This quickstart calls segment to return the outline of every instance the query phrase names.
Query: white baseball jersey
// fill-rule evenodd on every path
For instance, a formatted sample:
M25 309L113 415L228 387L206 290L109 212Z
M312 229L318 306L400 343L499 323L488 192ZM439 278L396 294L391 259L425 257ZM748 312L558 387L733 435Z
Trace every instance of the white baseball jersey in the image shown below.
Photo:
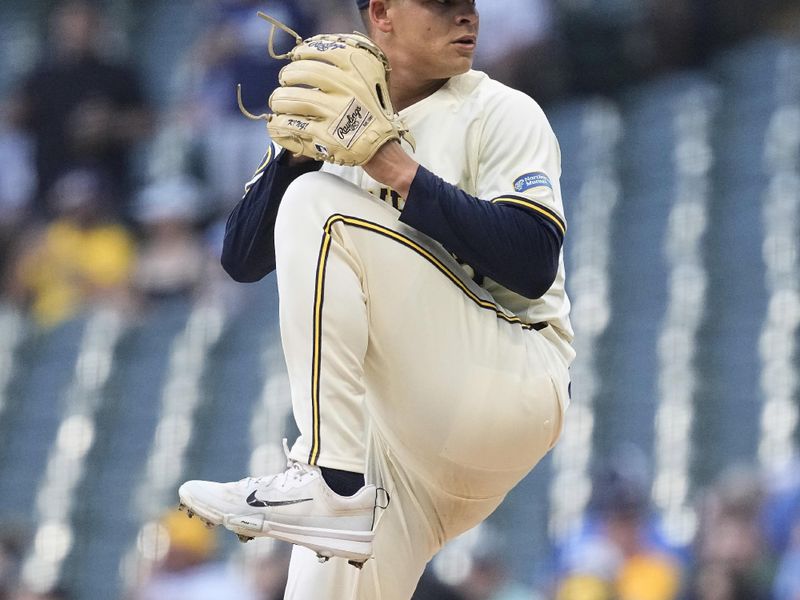
M473 70L453 78L435 93L400 112L401 117L416 139L416 152L404 141L404 148L422 165L446 181L483 200L516 204L536 211L553 222L563 235L566 229L559 179L561 172L558 142L541 108L528 96L490 78L484 73ZM570 360L575 356L570 344L574 334L569 319L570 303L564 288L565 278L562 252L557 276L552 286L542 297L535 299L526 298L487 278L481 283L498 303L526 322L547 322L558 332L560 351ZM321 170L335 174L401 209L404 201L398 195L370 177L360 168L343 167L325 163ZM463 265L472 277L471 267Z

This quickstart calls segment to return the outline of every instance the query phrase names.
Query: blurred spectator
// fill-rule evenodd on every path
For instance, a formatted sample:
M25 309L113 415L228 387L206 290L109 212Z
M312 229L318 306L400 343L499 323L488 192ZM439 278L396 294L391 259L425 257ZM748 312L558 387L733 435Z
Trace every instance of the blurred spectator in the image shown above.
M479 529L469 552L470 560L470 568L466 577L458 584L457 588L465 600L534 600L533 591L519 583L512 578L507 566L509 560L508 551L509 543L499 531L487 524L483 524Z
M766 11L765 19L764 20L767 28L776 33L796 38L800 38L800 4L795 0L771 0L768 2L770 10Z
M610 93L622 86L651 73L650 68L656 54L650 34L648 18L651 2L627 0L599 0L595 2L561 2L560 22L569 58L568 70L571 76L570 91L580 93Z
M274 550L262 558L258 559L248 571L250 578L254 583L258 600L283 600L291 551L291 545L279 542ZM435 574L432 569L428 567L423 574L411 600L468 600L457 589L441 581Z
M169 540L168 550L152 575L132 596L132 600L260 600L241 574L234 571L228 566L215 560L215 553L217 548L216 531L207 529L198 519L188 519L186 515L175 510L166 514L161 521Z
M302 3L286 0L272 0L267 8L258 0L217 0L216 13L209 19L210 27L201 36L191 52L192 67L199 69L196 73L196 91L205 116L211 118L226 114L241 116L237 104L235 92L237 84L242 84L242 97L245 105L260 112L267 110L267 99L271 90L278 85L278 72L286 63L271 58L266 50L271 24L257 16L257 11L265 9L271 15L292 28L305 38L315 32L315 21L302 8ZM277 52L284 51L294 45L294 40L285 33L278 31L275 38Z
M766 537L774 554L779 558L773 589L773 600L800 600L800 459L796 458L780 471L769 481L768 496L765 500L762 515Z
M203 145L202 153L206 179L214 196L227 199L226 209L237 201L243 193L242 184L250 178L266 148L268 140L265 128L244 118L237 105L236 86L241 83L243 104L253 113L267 112L267 100L271 92L278 84L278 72L286 63L270 57L267 47L271 25L256 14L263 9L305 37L316 32L316 22L296 0L273 0L266 6L258 0L217 0L212 16L208 19L209 27L190 50L184 62L181 87ZM294 44L294 39L279 30L275 37L276 52L285 51Z
M614 590L613 584L604 578L592 575L577 573L568 576L561 582L557 593L556 600L617 600Z
M465 581L459 585L459 589L465 600L529 600L533 598L532 591L512 579L505 564L509 557L502 553L482 553L478 556L474 556L471 570Z
M696 23L696 45L699 56L704 59L709 57L712 53L723 47L754 33L764 24L763 18L769 13L770 6L777 3L770 0L756 3L749 0L707 0L703 2L691 3Z
M594 476L592 496L589 503L587 521L572 539L568 540L561 554L561 569L564 575L557 592L558 600L579 600L583 598L626 600L673 600L680 596L683 574L677 551L666 543L651 512L648 480L642 453L634 448L626 448L601 464Z
M747 37L769 29L791 30L790 5L798 6L793 0L766 0L756 3L749 0L708 0L704 2L694 2L690 0L674 0L670 2L653 2L648 19L652 30L653 46L656 52L652 65L660 70L702 65L721 49ZM794 22L795 29L800 22Z
M788 550L781 558L775 579L773 590L773 594L774 600L800 600L800 518L792 528L792 544Z
M760 519L764 494L764 488L760 476L754 471L744 468L731 468L707 491L701 505L699 530L695 544L696 562L689 596L690 600L767 600L770 596L771 579L774 570L765 541Z
M253 583L258 600L283 600L286 586L289 562L292 546L287 543L272 540L274 544L272 551L262 557L258 558L247 571Z
M32 142L23 132L3 125L4 120L0 119L0 163L4 168L0 170L0 222L3 228L10 227L20 222L35 188L36 177L33 169L32 160L33 147Z
M8 257L13 241L25 219L36 183L36 178L33 166L33 151L32 140L22 131L6 125L8 120L0 116L0 187L0 281L4 280Z
M63 588L57 588L47 592L36 592L25 590L18 591L12 598L12 600L72 600L73 596Z
M138 194L133 218L141 225L143 237L133 278L133 287L144 300L149 302L178 297L189 299L200 293L207 279L211 259L197 230L203 207L200 187L196 181L187 177L177 177L150 184Z
M105 26L94 5L85 0L68 0L60 3L52 13L50 24L50 46L48 58L28 75L13 95L11 102L11 121L31 133L35 141L38 193L34 198L45 199L52 185L64 171L78 167L90 167L101 171L112 188L110 196L118 203L125 200L131 181L129 157L133 145L147 135L150 125L150 117L137 76L130 65L114 63L105 55L100 43ZM35 206L41 214L46 206ZM125 207L116 206L119 215Z
M779 555L789 550L794 543L793 537L793 528L800 520L800 457L796 457L784 466L768 474L765 487L765 494L761 514L761 519L766 541L774 554Z
M36 322L43 327L51 327L73 316L90 304L101 303L123 307L127 299L129 278L134 262L135 250L134 241L127 229L109 215L107 193L109 188L95 171L77 170L63 175L54 185L48 197L55 219L44 227L30 232L21 240L9 286L10 296L19 304L29 309Z
M10 600L12 597L12 592L17 588L18 580L19 570L24 548L23 535L21 531L17 531L12 528L3 527L0 533L0 600Z
M554 37L554 8L549 0L508 0L503 3L487 3L479 5L481 40L476 51L476 65L480 67L484 65L496 65L501 69L501 63L520 48L548 41Z
M597 0L590 2L557 0L557 21L565 60L564 69L568 77L567 88L571 94L615 94L623 87L676 69L701 66L709 61L720 49L753 35L769 30L797 35L800 30L800 9L796 0L766 0L758 3L748 0L671 0L667 2L652 0Z
M487 2L479 4L480 24L480 38L476 49L475 68L486 72L494 78L527 93L540 103L546 103L564 94L567 82L564 72L564 58L556 29L555 8L552 0L507 0L503 2Z
M440 580L429 566L423 573L419 581L411 600L465 600L458 590Z
M355 2L351 0L306 0L307 11L313 14L318 21L317 30L310 33L337 32L364 31L365 27L361 19L360 14Z

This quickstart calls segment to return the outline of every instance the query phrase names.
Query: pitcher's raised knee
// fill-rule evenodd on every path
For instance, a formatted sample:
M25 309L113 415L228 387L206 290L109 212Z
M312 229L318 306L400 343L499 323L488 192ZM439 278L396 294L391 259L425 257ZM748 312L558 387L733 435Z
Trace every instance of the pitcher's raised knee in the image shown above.
M279 211L276 231L284 227L292 227L295 221L305 224L312 223L325 223L331 215L338 214L367 217L375 214L376 207L380 213L388 209L387 205L360 188L332 174L324 172L311 172L303 175L292 182L284 194ZM382 214L381 219L386 218Z

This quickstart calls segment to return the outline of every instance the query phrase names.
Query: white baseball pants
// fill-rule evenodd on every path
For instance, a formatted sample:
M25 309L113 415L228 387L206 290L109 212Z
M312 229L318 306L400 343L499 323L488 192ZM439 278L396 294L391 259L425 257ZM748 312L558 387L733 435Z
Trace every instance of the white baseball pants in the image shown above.
M293 600L409 600L427 563L446 541L478 524L494 510L508 492L547 453L558 437L567 400L568 366L551 341L556 334L548 327L538 332L495 304L491 296L469 279L454 259L436 242L398 221L399 212L337 176L312 172L297 179L285 193L275 227L281 334L291 387L294 415L301 434L292 450L293 458L310 464L367 473L367 480L386 489L391 499L376 526L374 556L360 572L340 558L321 565L306 548L294 548L285 598Z

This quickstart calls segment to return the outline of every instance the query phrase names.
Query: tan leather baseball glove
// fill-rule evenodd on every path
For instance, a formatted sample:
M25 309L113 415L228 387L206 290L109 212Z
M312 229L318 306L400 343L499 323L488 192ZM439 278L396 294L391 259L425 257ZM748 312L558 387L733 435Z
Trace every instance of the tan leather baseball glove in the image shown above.
M269 104L272 114L256 116L250 114L239 104L243 112L250 118L265 119L270 136L274 141L294 154L347 166L362 165L369 161L384 143L404 138L414 147L414 139L392 106L388 89L389 64L386 54L364 34L320 34L304 40L295 32L270 16L260 12L259 16L273 24L269 41L269 52L275 58L292 60L281 71L279 77L280 86L270 95ZM277 55L272 48L276 26L295 37L296 44L288 53Z

